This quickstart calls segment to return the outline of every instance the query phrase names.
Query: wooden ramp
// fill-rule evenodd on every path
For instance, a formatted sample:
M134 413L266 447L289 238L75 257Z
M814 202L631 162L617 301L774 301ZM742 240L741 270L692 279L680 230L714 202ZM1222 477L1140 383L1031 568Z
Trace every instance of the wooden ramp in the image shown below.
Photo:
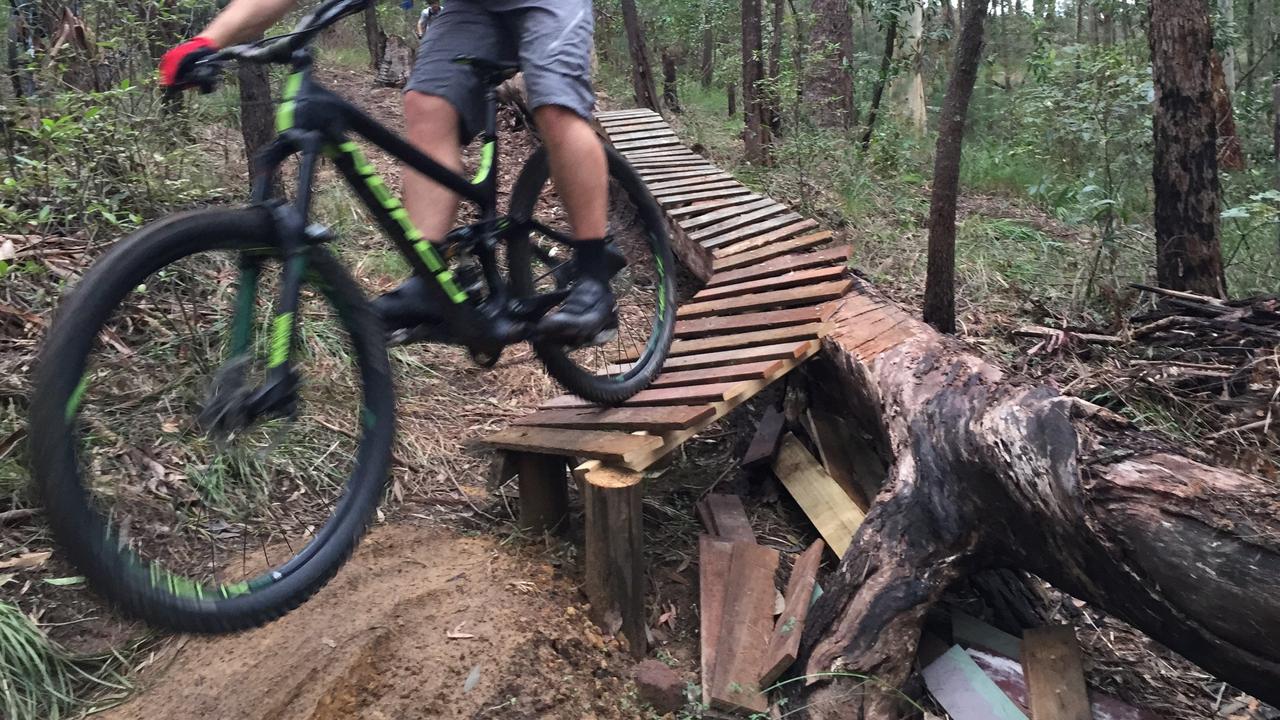
M504 460L519 471L522 524L533 530L546 530L563 519L565 461L575 463L587 508L587 590L597 620L608 627L616 617L634 650L642 653L645 644L639 474L815 354L828 330L833 303L852 289L848 247L826 247L833 237L783 204L753 192L685 146L661 116L647 109L599 113L596 117L601 134L636 167L670 222L675 253L705 286L678 309L672 353L652 386L617 408L598 407L571 395L553 398L506 429L484 439L485 444L511 452Z

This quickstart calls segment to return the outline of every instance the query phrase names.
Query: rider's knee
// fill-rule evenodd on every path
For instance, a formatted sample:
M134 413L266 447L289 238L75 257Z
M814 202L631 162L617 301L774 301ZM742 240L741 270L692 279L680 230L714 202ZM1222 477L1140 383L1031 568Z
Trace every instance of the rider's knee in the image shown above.
M457 127L458 119L457 112L449 102L442 97L414 91L404 94L404 113L407 127L412 134L424 129L438 132ZM452 137L442 133L441 137Z

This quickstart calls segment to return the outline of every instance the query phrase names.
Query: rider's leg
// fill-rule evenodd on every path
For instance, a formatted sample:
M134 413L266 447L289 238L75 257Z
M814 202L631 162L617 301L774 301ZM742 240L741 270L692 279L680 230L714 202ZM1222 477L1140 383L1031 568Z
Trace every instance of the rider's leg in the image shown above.
M551 175L557 191L564 204L575 239L580 243L574 252L579 276L571 294L559 310L544 317L539 326L543 332L574 342L587 342L617 322L615 302L609 287L609 279L617 267L606 254L608 184L607 163L601 141L580 113L560 105L548 104L535 109L535 119L548 151Z
M459 142L459 116L452 104L440 96L410 90L403 96L407 138L416 148L450 170L460 172L463 168ZM404 204L412 222L427 240L438 244L454 225L459 203L459 197L443 186L406 166L402 168ZM442 311L433 301L433 296L425 285L433 280L414 275L393 291L375 299L375 309L390 329L415 326L425 322L439 321Z

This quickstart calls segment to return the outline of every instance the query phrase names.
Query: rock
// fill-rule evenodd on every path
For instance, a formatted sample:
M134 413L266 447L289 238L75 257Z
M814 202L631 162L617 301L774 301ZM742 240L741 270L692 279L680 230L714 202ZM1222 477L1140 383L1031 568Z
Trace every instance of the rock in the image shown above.
M684 683L679 674L660 661L649 659L638 664L633 672L633 678L638 688L640 698L660 713L676 712L684 706Z

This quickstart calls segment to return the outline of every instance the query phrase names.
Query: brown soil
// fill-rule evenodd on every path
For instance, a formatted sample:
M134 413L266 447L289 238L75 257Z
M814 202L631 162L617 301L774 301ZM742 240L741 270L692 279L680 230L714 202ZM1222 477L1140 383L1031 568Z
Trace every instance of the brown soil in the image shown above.
M578 607L576 591L542 551L529 553L487 537L467 538L433 527L398 524L378 528L364 541L353 560L311 602L267 627L230 637L180 638L140 681L143 691L127 704L103 716L112 720L193 717L329 720L340 718L643 718L628 679L631 662L615 640L602 638Z

